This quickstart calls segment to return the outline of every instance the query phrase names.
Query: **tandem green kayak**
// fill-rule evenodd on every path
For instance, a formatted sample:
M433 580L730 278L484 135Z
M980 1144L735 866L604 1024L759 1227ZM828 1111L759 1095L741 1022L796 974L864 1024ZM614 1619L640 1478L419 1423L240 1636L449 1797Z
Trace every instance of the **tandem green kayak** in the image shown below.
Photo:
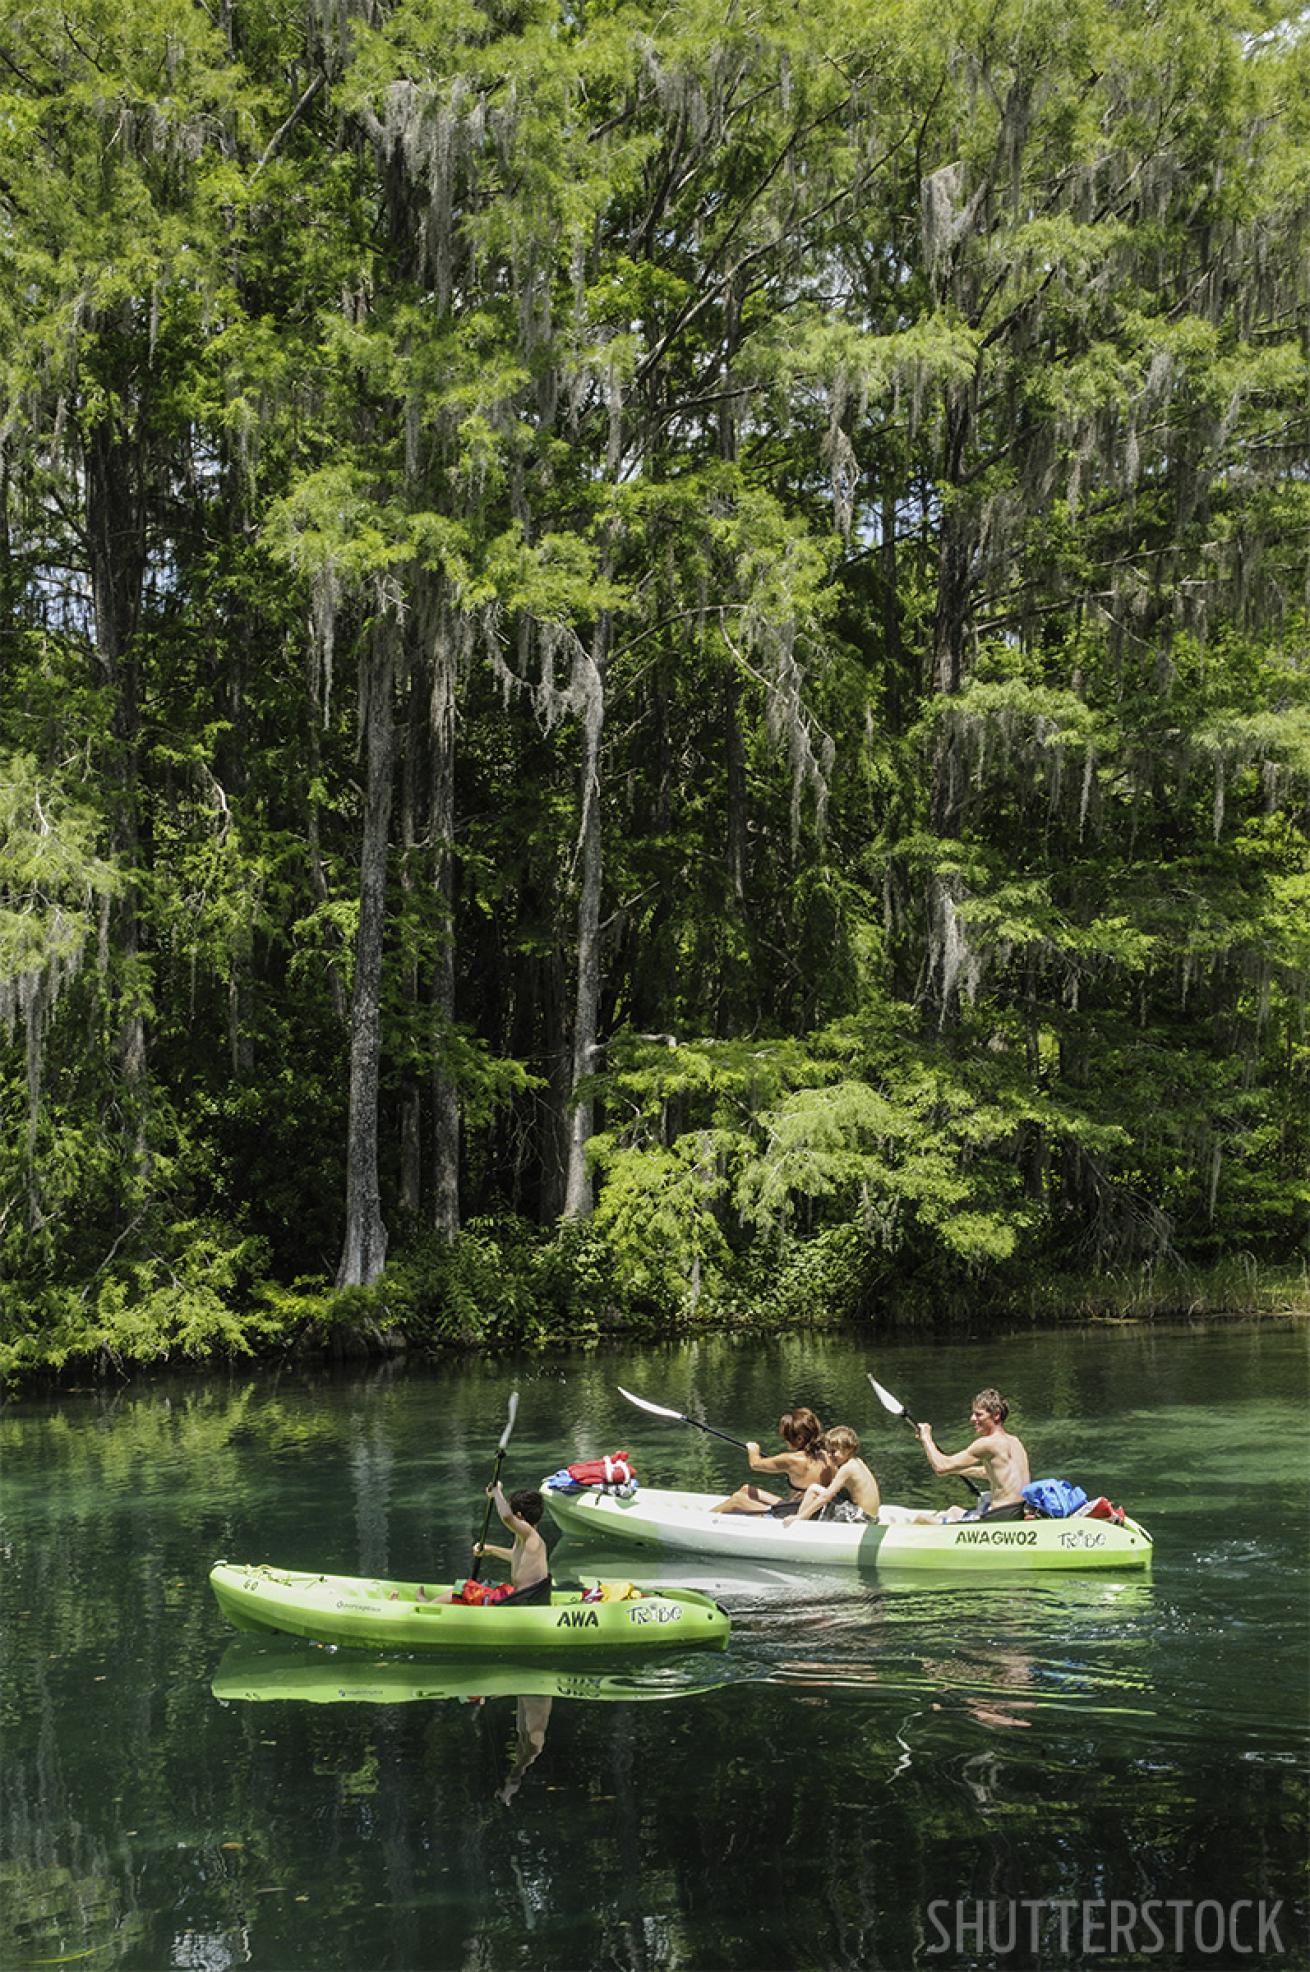
M1153 1543L1151 1533L1130 1517L1121 1524L1081 1517L1016 1522L988 1521L925 1525L909 1518L910 1509L887 1507L888 1524L809 1521L788 1525L766 1514L715 1513L716 1495L645 1488L628 1498L592 1491L572 1494L546 1489L547 1511L566 1534L588 1541L754 1562L974 1573L998 1570L1137 1570L1151 1567Z
M220 1561L210 1570L210 1582L224 1615L239 1629L284 1633L319 1642L404 1651L445 1651L453 1654L673 1649L727 1646L729 1615L709 1596L690 1589L636 1590L625 1600L584 1601L581 1589L555 1591L550 1602L475 1606L433 1600L449 1592L447 1585L424 1585L424 1600L416 1583L292 1571L265 1565L238 1565Z

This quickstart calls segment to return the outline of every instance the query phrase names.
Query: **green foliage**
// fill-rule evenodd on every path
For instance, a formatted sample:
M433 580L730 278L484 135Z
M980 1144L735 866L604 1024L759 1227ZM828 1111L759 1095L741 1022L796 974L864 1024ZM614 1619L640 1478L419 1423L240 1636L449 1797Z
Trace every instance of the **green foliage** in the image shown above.
M1306 44L1299 16L1161 5L791 6L491 10L407 0L348 24L247 5L236 20L139 0L28 1L0 80L0 1240L6 1367L410 1340L484 1346L721 1320L792 1320L996 1290L1047 1267L1067 1278L1218 1266L1235 1250L1279 1269L1310 1239L1307 589ZM363 1136L391 1263L367 1290L330 1289ZM561 1223L577 1116L588 1135L595 1216ZM380 979L356 956L380 933Z
M743 1299L754 1320L777 1326L835 1326L874 1316L878 1283L886 1274L874 1245L861 1228L849 1222L825 1226L805 1239L786 1234L765 1245L759 1259L764 1263L744 1270L735 1298Z
M58 786L43 782L37 760L29 754L14 754L0 761L0 987L76 968L91 930L97 901L110 897L120 888L111 864L97 853L102 825L95 809Z
M168 1229L168 1253L129 1262L89 1283L84 1292L50 1289L39 1295L27 1332L9 1331L0 1341L0 1381L17 1380L25 1371L55 1369L88 1359L121 1371L127 1366L172 1360L252 1356L279 1335L279 1327L250 1306L251 1288L268 1259L260 1241L240 1238L214 1221L181 1223Z
M680 1135L669 1147L622 1148L604 1133L591 1139L590 1151L604 1179L594 1221L598 1231L614 1251L618 1285L636 1306L662 1308L684 1297L693 1311L701 1293L703 1270L721 1266L728 1253L716 1212L729 1186L724 1166L738 1151L731 1132L707 1130Z
M503 1217L468 1222L453 1241L417 1239L373 1287L330 1295L322 1311L328 1323L396 1324L409 1341L430 1346L504 1346L591 1341L627 1322L620 1296L620 1283L609 1246L593 1225L565 1224L554 1237L524 1221Z

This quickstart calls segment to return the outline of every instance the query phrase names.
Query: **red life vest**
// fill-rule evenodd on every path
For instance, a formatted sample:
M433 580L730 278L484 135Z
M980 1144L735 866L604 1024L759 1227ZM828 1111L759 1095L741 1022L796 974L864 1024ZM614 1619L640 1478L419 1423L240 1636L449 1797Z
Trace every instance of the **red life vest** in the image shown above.
M567 1469L569 1475L577 1484L585 1486L600 1485L621 1485L636 1479L636 1473L625 1452L618 1452L609 1456L577 1462L569 1465Z
M486 1606L502 1602L514 1592L510 1583L493 1585L467 1578L461 1586L455 1598L459 1602L472 1606Z
M1083 1509L1083 1516L1109 1520L1119 1525L1123 1524L1125 1516L1124 1508L1112 1503L1106 1496L1100 1496Z

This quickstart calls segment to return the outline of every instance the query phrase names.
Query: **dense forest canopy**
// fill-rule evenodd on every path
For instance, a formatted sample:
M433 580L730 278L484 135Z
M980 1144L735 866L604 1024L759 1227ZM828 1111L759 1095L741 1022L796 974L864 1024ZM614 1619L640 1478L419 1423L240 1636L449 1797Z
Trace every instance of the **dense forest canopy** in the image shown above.
M1307 637L1310 69L1303 14L1274 0L679 1L656 16L623 0L17 0L0 31L0 585L0 1257L8 1364L248 1345L344 1305L385 1311L418 1335L479 1337L767 1309L776 1317L1138 1266L1293 1260L1307 1245L1310 707Z

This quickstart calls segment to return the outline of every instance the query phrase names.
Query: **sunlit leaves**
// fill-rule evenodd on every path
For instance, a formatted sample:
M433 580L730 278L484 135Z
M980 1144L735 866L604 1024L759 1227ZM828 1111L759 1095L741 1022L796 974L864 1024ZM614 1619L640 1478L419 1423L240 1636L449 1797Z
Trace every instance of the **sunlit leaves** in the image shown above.
M96 808L51 777L42 774L32 756L19 754L0 759L0 1019L13 1017L16 995L29 996L45 980L76 971L100 904L120 888L120 877L104 853L104 821Z

